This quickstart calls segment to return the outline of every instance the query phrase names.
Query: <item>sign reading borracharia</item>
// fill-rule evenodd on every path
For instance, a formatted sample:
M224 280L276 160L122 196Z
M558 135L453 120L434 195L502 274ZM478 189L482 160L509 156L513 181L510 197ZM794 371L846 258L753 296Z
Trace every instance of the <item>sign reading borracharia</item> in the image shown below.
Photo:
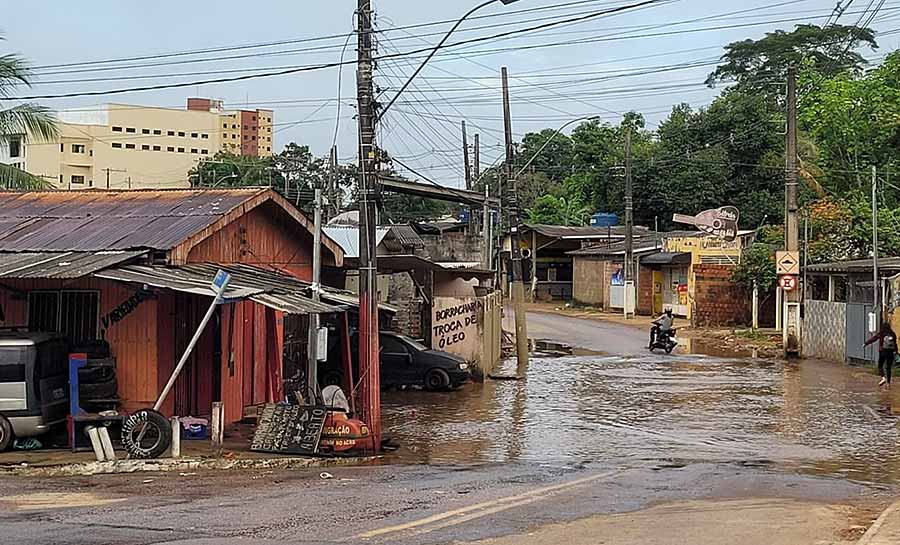
M705 211L695 216L689 216L680 214L676 214L672 217L674 222L692 225L706 233L726 240L733 241L737 238L739 218L739 210L735 207L731 206L727 206L716 209Z

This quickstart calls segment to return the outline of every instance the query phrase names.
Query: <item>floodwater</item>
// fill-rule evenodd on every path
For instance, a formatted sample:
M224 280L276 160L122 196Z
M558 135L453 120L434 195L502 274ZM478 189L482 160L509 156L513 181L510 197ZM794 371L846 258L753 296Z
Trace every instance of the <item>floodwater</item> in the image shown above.
M695 462L726 462L841 478L875 484L900 485L900 384L892 394L877 390L877 378L870 370L814 361L793 362L678 354L671 356L572 356L532 359L525 381L491 381L444 393L411 391L383 393L385 430L404 446L394 455L396 461L456 464L512 462L568 466L594 462L679 464Z

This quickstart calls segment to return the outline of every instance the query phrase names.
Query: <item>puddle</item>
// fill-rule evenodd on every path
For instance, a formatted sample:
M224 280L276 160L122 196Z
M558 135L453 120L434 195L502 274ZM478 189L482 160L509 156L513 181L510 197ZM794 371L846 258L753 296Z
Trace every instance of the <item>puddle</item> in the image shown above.
M877 378L869 370L818 362L783 362L702 355L572 356L533 358L525 380L476 383L454 392L384 392L384 429L404 446L391 458L397 462L462 464L516 462L569 466L595 460L628 463L638 460L734 463L765 460L765 468L852 479L863 482L900 484L900 422L900 391L890 394L877 391ZM516 367L512 360L496 372L501 375L515 375Z
M125 501L125 498L103 498L90 493L48 493L38 493L0 497L0 503L19 511L74 508L93 507L102 506Z

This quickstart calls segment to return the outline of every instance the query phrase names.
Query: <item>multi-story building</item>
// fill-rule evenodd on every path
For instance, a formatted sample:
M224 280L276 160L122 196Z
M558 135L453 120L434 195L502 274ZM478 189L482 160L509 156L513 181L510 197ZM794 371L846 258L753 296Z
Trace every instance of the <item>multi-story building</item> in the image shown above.
M109 104L90 110L85 109L60 112L59 137L51 142L34 140L25 135L8 136L0 147L0 161L16 166L44 179L61 189L108 188L169 188L190 186L189 172L199 161L224 151L240 155L271 156L273 111L267 110L226 112L220 101L191 98L186 110L116 104Z

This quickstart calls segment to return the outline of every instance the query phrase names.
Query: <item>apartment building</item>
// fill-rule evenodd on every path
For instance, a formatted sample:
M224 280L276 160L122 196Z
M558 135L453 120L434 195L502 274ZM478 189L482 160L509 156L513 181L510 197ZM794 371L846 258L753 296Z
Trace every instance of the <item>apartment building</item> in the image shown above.
M207 99L189 99L187 110L116 104L60 112L60 137L51 142L32 141L25 135L11 136L0 148L0 161L22 168L62 189L108 188L112 189L145 188L181 188L191 186L188 173L201 160L222 151L253 156L271 156L273 147L271 130L274 113L270 110L227 112L221 102Z

